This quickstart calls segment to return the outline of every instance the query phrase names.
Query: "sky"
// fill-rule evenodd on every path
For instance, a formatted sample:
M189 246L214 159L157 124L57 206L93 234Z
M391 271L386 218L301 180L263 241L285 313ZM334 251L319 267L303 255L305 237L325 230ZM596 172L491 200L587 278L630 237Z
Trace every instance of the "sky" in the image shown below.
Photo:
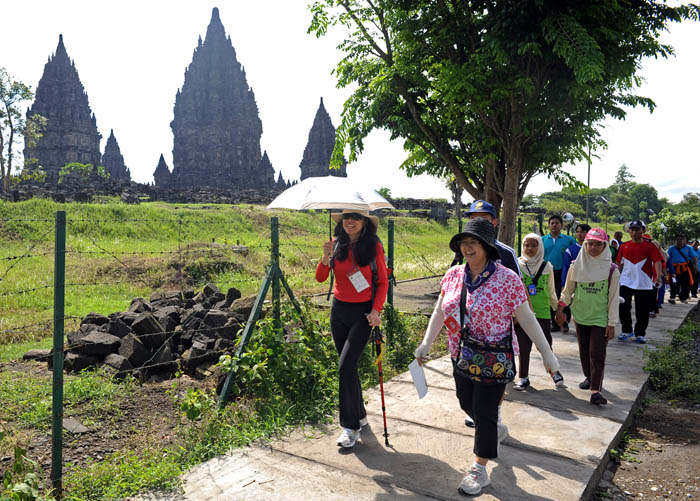
M0 32L0 67L35 90L49 56L55 51L60 33L77 69L102 136L102 151L112 128L134 181L151 182L161 152L172 171L173 136L170 128L176 91L181 87L199 36L204 38L213 7L219 7L221 20L232 42L256 98L263 129L260 148L267 151L273 166L286 179L299 179L299 165L321 96L336 128L350 90L337 88L331 72L343 55L335 48L342 39L343 30L334 30L321 39L306 33L310 19L306 0L189 0L124 0L117 2L86 0L25 0L3 4L3 28ZM658 106L652 115L645 109L630 109L625 121L607 120L601 133L609 148L597 152L591 166L591 187L605 187L613 183L618 166L626 164L637 182L651 184L664 196L677 203L685 192L700 192L700 164L697 138L700 101L697 97L697 84L700 71L700 25L696 23L674 24L661 40L674 46L676 56L667 60L644 60L641 74L646 81L638 93L653 99ZM390 141L387 131L375 131L365 140L365 150L356 163L348 164L348 177L366 180L374 188L389 187L393 196L424 198L451 198L442 181L428 176L407 177L398 167L405 158L401 141ZM555 181L537 175L526 192L534 194L560 189ZM588 170L586 163L564 167L585 184Z

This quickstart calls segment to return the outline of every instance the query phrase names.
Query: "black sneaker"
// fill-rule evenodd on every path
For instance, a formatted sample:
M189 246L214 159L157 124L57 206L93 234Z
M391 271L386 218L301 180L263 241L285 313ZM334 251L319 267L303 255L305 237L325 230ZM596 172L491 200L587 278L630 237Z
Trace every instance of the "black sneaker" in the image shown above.
M561 330L561 329L558 324L553 324L551 327L550 332L560 332Z
M518 391L524 391L530 384L530 383L529 379L525 378L521 381L517 381L519 382L514 383L513 388Z
M675 299L670 299L668 300L669 304L675 305L676 304Z
M606 398L602 396L603 395L599 392L591 394L590 403L593 405L604 405L608 403Z
M475 424L471 417L467 415L464 420L465 426L472 428L475 428Z
M568 333L570 329L568 323L564 323L561 329L563 333Z
M579 384L579 388L585 390L591 389L590 388L590 380L587 378L586 378L580 383Z

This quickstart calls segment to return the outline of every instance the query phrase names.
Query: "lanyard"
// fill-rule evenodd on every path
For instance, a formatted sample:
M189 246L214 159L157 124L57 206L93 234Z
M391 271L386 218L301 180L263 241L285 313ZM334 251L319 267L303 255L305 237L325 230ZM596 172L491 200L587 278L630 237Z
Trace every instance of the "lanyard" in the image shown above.
M471 323L471 319L473 310L477 303L481 295L482 288L486 282L494 273L490 274L477 290L475 296L474 300L470 308L467 311L466 304L466 294L467 290L465 285L466 281L466 265L465 270L460 297L460 327L464 326L463 322L466 315L469 326Z

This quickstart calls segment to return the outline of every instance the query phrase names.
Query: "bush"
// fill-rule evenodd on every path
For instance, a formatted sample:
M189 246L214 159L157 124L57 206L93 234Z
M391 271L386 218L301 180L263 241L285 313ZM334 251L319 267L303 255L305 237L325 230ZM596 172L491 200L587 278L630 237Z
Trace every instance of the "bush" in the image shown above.
M674 332L671 344L645 353L646 362L645 369L649 373L651 382L655 389L664 393L671 399L678 399L693 402L700 402L700 354L698 350L700 346L700 324L692 321L686 321Z

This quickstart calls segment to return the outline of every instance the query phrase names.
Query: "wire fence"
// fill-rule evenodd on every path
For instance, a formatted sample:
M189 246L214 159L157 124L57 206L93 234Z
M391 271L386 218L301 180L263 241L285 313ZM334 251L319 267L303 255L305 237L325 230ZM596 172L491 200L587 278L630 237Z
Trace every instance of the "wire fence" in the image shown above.
M24 342L29 346L54 335L60 335L59 351L66 369L75 371L90 364L104 364L107 355L93 346L99 342L85 339L95 333L114 335L119 327L119 348L111 351L129 362L109 365L118 376L131 374L141 381L156 373L172 373L179 369L215 363L220 355L233 352L237 347L239 332L254 308L245 297L251 297L263 287L271 264L278 262L287 286L298 296L326 295L327 284L316 283L315 275L323 244L328 239L326 223L320 217L311 225L282 223L277 241L270 226L260 224L245 231L242 224L233 224L220 214L193 217L131 218L117 216L95 218L73 217L68 213L65 222L65 250L58 252L56 219L14 218L0 219L0 236L8 243L0 248L0 348ZM379 236L395 257L394 270L399 283L441 275L450 260L444 239L427 246L409 230L399 227L396 244L386 232ZM146 349L137 364L131 362L122 347L124 338L132 335ZM135 327L150 312L158 322L155 333ZM58 288L64 292L64 310L58 315L54 309ZM54 369L53 374L45 373L46 385L55 389L57 373ZM220 289L205 297L203 286L212 281ZM101 325L91 324L86 318L90 312L99 312ZM65 280L59 280L55 268L61 259L64 263ZM169 322L161 310L177 311L177 320ZM243 295L241 309L235 311L232 297ZM138 297L148 304L143 311L133 307ZM57 360L52 354L44 353L43 360ZM226 311L226 319L210 311ZM52 466L52 479L60 481L57 477Z

